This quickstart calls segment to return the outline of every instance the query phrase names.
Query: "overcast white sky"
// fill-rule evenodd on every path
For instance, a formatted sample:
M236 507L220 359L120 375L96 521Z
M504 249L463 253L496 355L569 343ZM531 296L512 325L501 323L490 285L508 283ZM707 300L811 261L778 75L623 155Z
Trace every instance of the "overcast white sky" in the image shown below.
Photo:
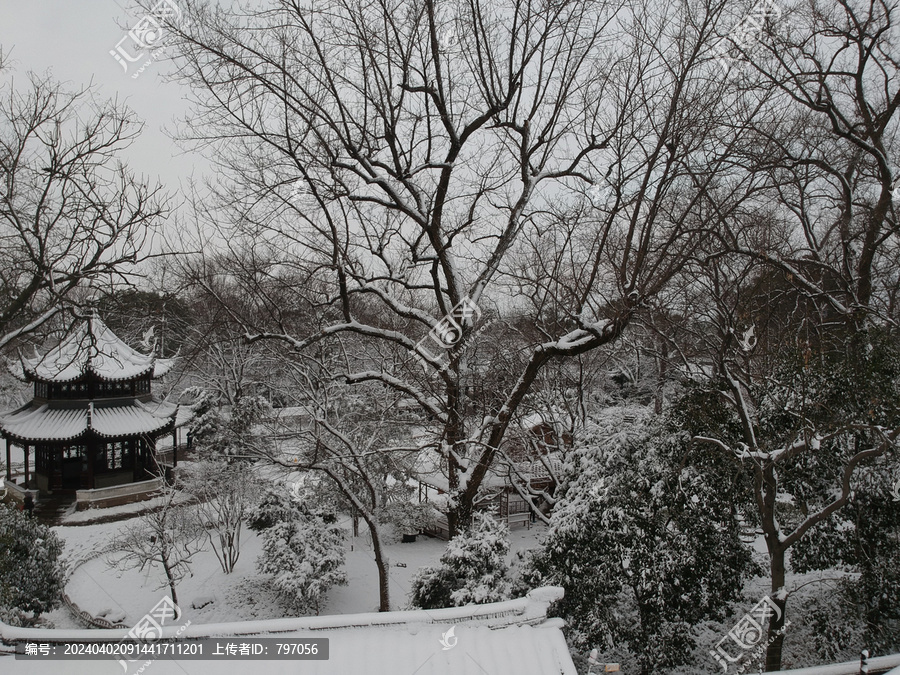
M0 46L8 54L16 77L20 78L29 70L41 73L50 71L54 77L76 88L93 83L102 98L117 98L127 104L145 124L145 130L124 158L135 172L160 181L173 193L193 175L199 181L208 170L208 164L195 154L185 155L163 132L163 126L173 128L188 110L181 85L164 81L160 76L168 66L164 63L153 63L136 79L131 78L109 53L126 34L124 27L131 27L141 16L128 12L128 0L0 0Z

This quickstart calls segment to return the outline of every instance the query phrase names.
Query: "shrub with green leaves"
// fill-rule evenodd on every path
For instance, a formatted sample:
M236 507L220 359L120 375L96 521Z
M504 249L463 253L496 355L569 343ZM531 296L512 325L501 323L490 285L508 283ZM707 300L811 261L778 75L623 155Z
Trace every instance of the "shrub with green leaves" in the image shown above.
M438 567L425 567L417 573L412 582L411 601L412 606L427 609L497 602L510 598L509 570L506 560L510 547L508 527L487 514L478 512L474 516L472 525L450 541Z
M312 611L319 613L322 601L328 589L334 585L346 585L347 579L343 567L346 554L343 529L333 524L327 524L322 517L314 514L298 511L292 520L278 522L262 530L263 550L258 559L258 571L272 575L271 583L287 601L299 611L305 613Z
M53 610L61 604L65 578L65 568L60 559L64 544L54 532L31 516L10 506L0 505L0 610L7 620L22 624L33 624L41 614Z
M721 479L699 471L685 460L689 447L683 434L649 423L648 409L609 409L588 424L573 455L543 548L534 553L525 577L531 585L559 585L565 589L565 598L553 609L569 623L571 641L580 648L613 646L634 656L641 673L689 663L697 643L693 627L708 619L723 619L731 601L739 599L745 578L757 570L748 548L741 543L739 528Z

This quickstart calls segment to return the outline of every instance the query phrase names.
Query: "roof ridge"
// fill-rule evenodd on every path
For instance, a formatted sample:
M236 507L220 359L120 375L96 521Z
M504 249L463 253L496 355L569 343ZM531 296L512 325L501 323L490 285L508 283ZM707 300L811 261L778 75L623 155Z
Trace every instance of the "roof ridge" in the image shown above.
M162 359L155 354L155 350L146 354L134 348L117 335L100 317L94 314L73 325L61 341L42 355L38 354L33 358L20 357L23 372L36 379L60 383L70 382L91 373L102 379L113 381L131 379L150 374L154 379L163 375L173 366L173 359Z

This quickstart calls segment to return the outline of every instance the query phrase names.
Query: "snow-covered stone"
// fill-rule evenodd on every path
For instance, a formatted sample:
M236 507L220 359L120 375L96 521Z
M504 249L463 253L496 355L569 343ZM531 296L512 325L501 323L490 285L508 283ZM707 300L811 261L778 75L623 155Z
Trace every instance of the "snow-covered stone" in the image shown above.
M116 624L124 622L127 617L126 613L121 610L114 610L107 613L104 618L112 624Z
M201 609L215 602L215 598L210 595L204 595L196 598L191 602L191 607L195 609Z

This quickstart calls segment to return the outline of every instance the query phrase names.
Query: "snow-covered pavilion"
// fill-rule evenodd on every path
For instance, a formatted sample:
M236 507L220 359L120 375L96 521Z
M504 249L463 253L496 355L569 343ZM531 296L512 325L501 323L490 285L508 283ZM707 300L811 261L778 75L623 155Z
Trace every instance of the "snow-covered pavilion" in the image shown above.
M155 399L150 383L170 370L174 361L138 352L113 333L94 313L75 324L62 341L42 355L20 359L15 371L18 376L34 384L34 400L20 408L0 415L0 431L6 443L7 481L12 482L10 446L20 446L24 455L24 482L21 487L55 494L109 488L146 481L160 475L167 466L177 465L177 439L173 438L172 449L165 458L157 454L157 439L168 434L175 435L177 428L187 421L189 410L181 411L177 405Z

